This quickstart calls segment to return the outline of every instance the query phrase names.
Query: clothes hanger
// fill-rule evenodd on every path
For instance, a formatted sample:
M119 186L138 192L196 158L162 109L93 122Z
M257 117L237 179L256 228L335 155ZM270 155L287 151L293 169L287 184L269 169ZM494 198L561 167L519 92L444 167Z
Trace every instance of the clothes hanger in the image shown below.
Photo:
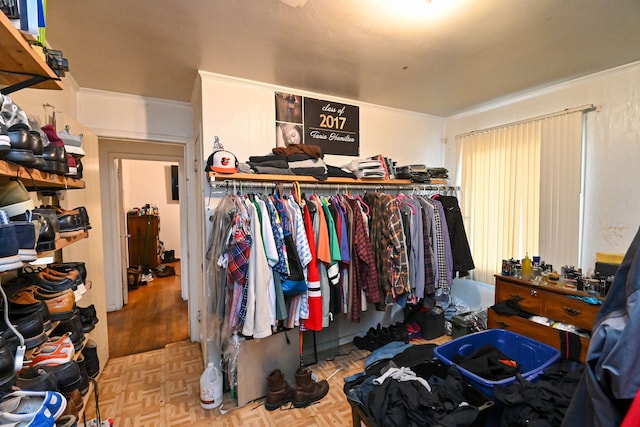
M363 200L362 196L358 194L359 195L356 195L354 199L360 203L366 215L369 215L370 213L370 209L368 204Z

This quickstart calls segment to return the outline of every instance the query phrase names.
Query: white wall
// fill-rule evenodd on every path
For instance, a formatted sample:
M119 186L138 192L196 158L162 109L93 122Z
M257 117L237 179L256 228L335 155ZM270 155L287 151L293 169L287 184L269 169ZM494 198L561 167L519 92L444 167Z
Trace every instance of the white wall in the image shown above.
M110 92L81 88L78 95L80 108L78 112L79 120L100 136L127 138L168 142L191 142L193 135L192 108L188 103Z
M640 186L640 175L637 171L640 157L640 62L638 62L511 99L503 100L472 111L447 118L446 123L446 137L445 164L451 172L455 170L456 155L455 136L467 132L538 116L588 104L594 104L598 110L587 114L586 163L583 244L581 254L582 261L581 266L586 269L594 266L596 252L625 253L639 226L640 198L637 193Z
M134 160L122 160L123 200L123 219L126 215L126 212L136 207L140 208L147 203L155 205L159 208L160 225L159 239L163 242L166 250L175 250L175 257L180 259L180 201L171 199L171 167L174 163L156 161Z
M240 162L247 161L249 156L269 154L275 145L275 91L284 91L321 99L359 106L360 116L360 157L372 156L381 153L398 161L398 165L422 163L432 166L441 166L444 159L442 138L444 119L439 117L424 114L361 103L356 101L331 97L290 88L278 87L204 72L200 72L202 91L202 130L205 158L210 154L214 140L214 136L218 136L226 149L234 153ZM354 157L329 155L324 158L328 164L339 166L354 159Z

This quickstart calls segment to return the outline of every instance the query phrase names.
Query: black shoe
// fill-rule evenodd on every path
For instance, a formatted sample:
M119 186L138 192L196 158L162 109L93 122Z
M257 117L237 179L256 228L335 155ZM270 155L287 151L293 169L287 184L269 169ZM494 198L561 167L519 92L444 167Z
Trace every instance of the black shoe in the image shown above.
M43 344L47 340L47 336L45 332L43 319L40 313L36 311L23 317L9 318L10 322L18 332L23 337L25 346L27 350L35 348ZM19 344L19 338L5 322L4 318L0 318L0 333L2 337L11 346L15 345L17 347Z
M44 330L48 331L52 328L52 324L48 307L44 301L39 301L32 304L21 304L10 301L9 304L9 317L12 318L24 317L35 312L39 312L42 318L43 322Z
M4 160L25 166L31 167L35 164L36 160L33 150L32 136L29 131L30 130L28 125L21 123L18 123L8 128L7 133L10 139L11 150L5 155Z
M61 272L68 273L74 270L78 271L83 282L85 282L87 278L87 273L86 268L84 262L65 262L63 263L53 263L48 265L48 267L54 270Z
M376 328L371 327L368 331L365 336L362 337L358 336L354 337L353 341L354 345L360 349L365 350L372 351L378 348L382 345L380 337L382 328L379 322Z
M36 368L31 367L21 370L17 380L17 386L23 390L40 391L56 391L58 388L57 381L53 373Z
M83 206L73 209L78 211L85 230L88 230L92 228L90 222L87 210L84 206Z
M79 311L83 332L87 333L93 330L95 326L99 321L97 317L97 313L94 305L92 304L87 307L77 307Z
M86 343L82 353L84 357L84 362L88 376L93 379L97 377L100 372L100 364L97 352L97 344L91 338Z
M70 393L79 388L81 383L81 376L80 369L77 362L72 360L59 365L44 365L37 368L38 372L44 371L53 374L57 384L58 391L62 393Z
M400 341L405 343L409 343L409 338L407 330L405 325L400 322L389 326L389 330L392 337L394 341Z
M51 331L51 336L59 337L69 332L72 343L73 341L75 351L78 352L82 349L84 340L85 338L82 323L80 317L79 310L75 308L73 316L67 320L63 320Z
M12 386L16 384L17 376L14 365L14 350L5 342L4 338L0 337L0 392L5 393L11 391Z
M84 356L81 352L78 356L77 360L80 371L81 377L81 381L79 387L80 394L83 396L87 394L89 390L89 377L86 368L85 360Z

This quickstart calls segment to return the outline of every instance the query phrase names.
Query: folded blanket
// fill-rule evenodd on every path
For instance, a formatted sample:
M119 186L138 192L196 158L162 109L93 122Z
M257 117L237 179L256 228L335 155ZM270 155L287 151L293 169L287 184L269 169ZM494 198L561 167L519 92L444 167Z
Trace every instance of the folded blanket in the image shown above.
M327 175L330 177L337 177L348 178L357 179L357 176L350 171L345 169L334 166L328 165L329 164L326 165L327 169Z
M302 168L292 169L292 171L295 175L304 176L310 176L315 178L320 181L325 181L327 178L327 173L325 168L317 167L310 167L306 168Z
M272 149L272 152L275 154L287 156L298 153L303 153L308 155L313 158L323 158L323 154L320 146L314 145L299 144L295 145L292 145L288 147L277 147Z
M274 160L270 160L259 162L254 162L248 161L249 165L254 166L270 167L281 168L285 168L285 169L289 167L289 162L285 159L278 159Z
M250 156L249 158L249 162L252 163L256 163L269 162L275 160L282 160L286 161L287 157L283 155L271 154L267 154L269 155L259 156Z
M289 162L289 166L293 173L297 175L302 175L311 176L321 181L326 180L327 176L327 169L325 164L322 159L305 159L307 160L291 161Z
M294 173L288 168L277 168L266 166L252 166L253 170L257 173L262 174L288 175L294 175Z
M305 153L295 153L288 156L287 157L288 162L304 160L313 159L315 158L313 157L312 157Z
M248 163L239 163L238 168L238 172L241 173L255 173L254 171Z

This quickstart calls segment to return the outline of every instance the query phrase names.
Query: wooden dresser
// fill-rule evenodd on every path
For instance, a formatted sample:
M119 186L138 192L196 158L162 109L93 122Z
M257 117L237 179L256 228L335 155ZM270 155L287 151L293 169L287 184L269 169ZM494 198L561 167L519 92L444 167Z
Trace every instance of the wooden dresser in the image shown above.
M560 322L573 325L590 332L596 316L601 306L588 303L570 296L588 296L585 292L562 288L545 284L536 285L531 281L508 276L496 275L495 290L495 304L511 299L518 301L520 308L524 311ZM561 345L559 330L545 325L534 322L522 317L498 314L494 310L488 309L488 327L507 329L560 349ZM589 343L589 338L580 337L581 344L580 361L585 361Z
M142 265L152 268L156 268L159 264L158 252L160 219L159 216L150 215L134 216L129 215L127 220L129 259L129 266Z

